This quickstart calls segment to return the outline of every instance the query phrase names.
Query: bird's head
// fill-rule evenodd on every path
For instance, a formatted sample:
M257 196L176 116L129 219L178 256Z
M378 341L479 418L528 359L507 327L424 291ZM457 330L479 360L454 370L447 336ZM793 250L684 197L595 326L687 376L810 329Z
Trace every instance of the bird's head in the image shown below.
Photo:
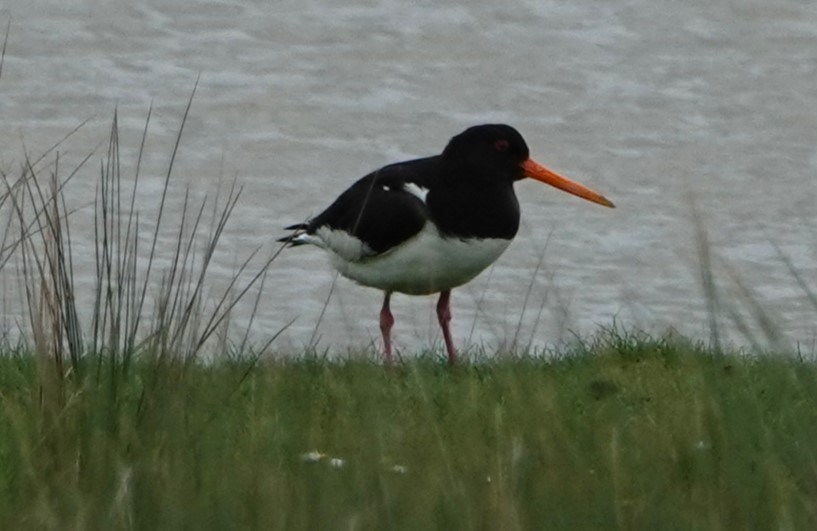
M495 179L511 182L530 177L587 200L609 207L614 207L613 203L600 194L585 186L560 175L535 161L529 156L529 148L520 133L512 127L504 124L485 124L471 127L451 139L442 154L443 160L447 166L459 170L454 174L469 178Z

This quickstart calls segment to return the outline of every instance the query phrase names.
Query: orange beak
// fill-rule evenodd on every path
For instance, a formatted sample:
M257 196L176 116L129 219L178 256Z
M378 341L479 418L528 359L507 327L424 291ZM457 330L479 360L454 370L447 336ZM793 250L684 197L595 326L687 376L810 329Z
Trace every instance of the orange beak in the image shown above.
M528 159L521 164L526 176L551 185L557 188L582 198L607 207L614 208L614 204L603 196L591 189L579 183L566 178L552 171L538 163L529 157Z

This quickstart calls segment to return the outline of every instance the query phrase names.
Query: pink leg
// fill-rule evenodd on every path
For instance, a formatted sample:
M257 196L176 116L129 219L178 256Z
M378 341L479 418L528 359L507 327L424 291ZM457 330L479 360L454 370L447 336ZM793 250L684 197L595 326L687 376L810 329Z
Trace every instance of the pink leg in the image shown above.
M385 292L384 302L380 312L380 327L383 339L384 349L384 353L387 366L392 366L392 354L390 334L392 327L394 323L394 319L389 307L391 292Z
M450 365L454 365L456 361L456 353L450 331L449 324L451 319L450 304L450 290L441 291L437 306L437 312L439 323L442 329L444 339L448 355L449 363Z

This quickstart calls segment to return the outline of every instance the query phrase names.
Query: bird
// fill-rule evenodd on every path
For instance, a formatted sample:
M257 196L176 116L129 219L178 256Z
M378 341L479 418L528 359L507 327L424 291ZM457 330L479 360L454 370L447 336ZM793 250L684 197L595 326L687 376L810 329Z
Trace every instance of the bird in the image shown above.
M291 233L277 240L290 246L312 245L327 251L332 266L343 276L361 285L381 290L385 294L379 317L385 362L389 367L393 364L391 331L395 321L390 309L391 294L424 295L439 294L436 311L450 365L456 364L457 354L450 330L452 290L470 281L500 257L517 234L520 221L520 207L513 185L522 179L531 178L603 206L613 208L614 204L596 191L560 175L532 159L526 142L516 129L506 124L484 124L470 127L450 140L440 154L387 165L364 176L354 183L323 211L305 222L284 227Z

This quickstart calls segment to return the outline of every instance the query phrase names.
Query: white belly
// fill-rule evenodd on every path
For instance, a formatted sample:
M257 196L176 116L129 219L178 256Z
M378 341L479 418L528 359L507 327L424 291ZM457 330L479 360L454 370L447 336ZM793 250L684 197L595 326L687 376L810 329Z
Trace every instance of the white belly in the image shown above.
M432 223L427 223L423 230L410 240L398 247L382 255L357 261L350 261L335 253L330 251L332 265L344 276L364 285L384 290L416 295L430 294L456 287L468 282L496 260L510 244L510 240L502 239L461 240L454 238L443 238Z

